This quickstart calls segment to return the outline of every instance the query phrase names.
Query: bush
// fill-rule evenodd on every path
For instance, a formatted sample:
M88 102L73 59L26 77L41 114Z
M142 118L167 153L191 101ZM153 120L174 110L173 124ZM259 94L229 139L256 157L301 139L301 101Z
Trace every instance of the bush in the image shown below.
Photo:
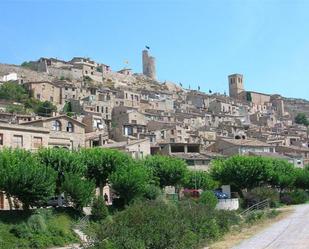
M144 197L149 200L155 200L162 192L160 188L152 184L148 184L150 185L146 186L144 194Z
M94 220L101 220L105 219L108 215L108 208L107 208L104 200L102 196L98 196L98 197L94 199L92 206L92 208L91 213Z
M76 242L77 240L71 229L72 221L70 217L66 214L56 213L52 210L45 210L39 209L30 216L23 216L18 218L19 214L23 214L23 210L18 213L14 213L17 217L16 221L14 220L15 225L11 226L9 230L9 234L5 235L5 239L9 242L7 246L2 248L31 248L35 249L48 248L54 246L63 246L69 243ZM0 224L0 230L4 225ZM21 223L20 220L25 220Z
M240 223L240 218L237 212L232 211L220 210L221 211L216 211L216 219L221 231L224 233L229 231L231 227L231 226L236 225Z
M230 229L232 225L237 224L240 220L236 212L212 210L207 209L203 204L193 201L189 199L175 203L167 202L158 199L154 201L134 202L123 211L117 213L109 219L105 219L103 223L94 227L97 240L96 242L97 248L104 249L185 249L193 249L207 242L217 239Z
M27 224L30 230L34 232L34 233L45 232L46 232L47 228L46 222L43 216L39 214L35 214L29 217Z
M250 223L251 224L255 222L264 218L265 218L265 211L261 210L257 210L257 211L250 213L246 216L245 221L246 223Z
M282 194L281 198L281 202L288 205L295 204L301 204L306 202L307 200L308 202L308 194L303 190L299 189L291 192Z
M205 205L207 209L211 209L209 210L215 209L216 206L218 202L218 200L214 193L211 191L204 191L203 193L202 191L201 197L200 195L199 202L204 205Z
M245 218L245 222L251 224L263 219L267 218L271 218L269 219L276 217L280 212L276 210L258 210L248 214Z
M279 195L278 191L269 187L257 187L245 194L245 204L247 207L253 205L266 199L269 199L271 208L272 207L278 207L279 205Z

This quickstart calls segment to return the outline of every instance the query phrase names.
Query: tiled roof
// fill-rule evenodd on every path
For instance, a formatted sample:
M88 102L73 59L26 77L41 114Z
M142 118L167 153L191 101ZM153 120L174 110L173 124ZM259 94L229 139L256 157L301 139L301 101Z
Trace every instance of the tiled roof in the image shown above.
M239 146L244 146L261 147L272 147L272 145L266 143L258 140L246 139L231 139L221 138L220 140L224 141L224 142Z

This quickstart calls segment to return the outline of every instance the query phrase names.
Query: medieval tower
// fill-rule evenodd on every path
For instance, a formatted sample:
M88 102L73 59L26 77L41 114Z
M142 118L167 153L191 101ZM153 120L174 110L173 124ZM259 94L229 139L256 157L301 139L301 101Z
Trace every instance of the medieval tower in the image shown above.
M240 95L240 93L244 92L243 77L243 75L239 74L233 74L228 76L229 86L229 96L232 98L238 99L241 98Z
M153 57L148 55L148 50L143 50L142 55L143 73L145 75L149 77L154 80L156 80L156 75L155 58Z

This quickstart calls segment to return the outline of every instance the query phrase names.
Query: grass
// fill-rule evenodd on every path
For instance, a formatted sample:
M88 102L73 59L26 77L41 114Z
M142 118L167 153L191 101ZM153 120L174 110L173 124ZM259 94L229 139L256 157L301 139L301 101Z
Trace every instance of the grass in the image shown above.
M278 215L273 215L255 222L253 223L245 223L241 226L239 227L235 227L232 231L228 233L219 241L213 243L208 247L211 249L228 249L238 244L242 241L248 239L254 235L275 223L286 217L292 212L293 208L289 207L283 207L285 208L280 208Z
M59 209L61 210L47 209L40 209L35 211L23 211L19 210L13 211L0 211L0 249L43 249L55 246L62 246L79 241L72 229L72 226L79 216L71 210Z

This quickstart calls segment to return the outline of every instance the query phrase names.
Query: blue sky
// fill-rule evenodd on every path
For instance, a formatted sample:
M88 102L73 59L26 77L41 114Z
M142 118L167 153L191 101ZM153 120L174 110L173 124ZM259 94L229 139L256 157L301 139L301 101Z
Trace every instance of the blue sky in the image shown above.
M67 60L74 56L86 56L111 66L114 71L125 67L124 61L129 60L129 66L136 72L141 72L141 51L145 45L151 46L151 53L157 59L157 74L160 81L168 80L195 88L200 85L202 90L207 91L228 92L227 75L233 73L244 73L246 89L268 93L278 93L284 96L297 97L309 99L309 0L249 0L245 1L237 0L200 0L138 0L89 1L57 0L0 0L0 62L18 64L28 60L34 60L40 57L55 57Z

